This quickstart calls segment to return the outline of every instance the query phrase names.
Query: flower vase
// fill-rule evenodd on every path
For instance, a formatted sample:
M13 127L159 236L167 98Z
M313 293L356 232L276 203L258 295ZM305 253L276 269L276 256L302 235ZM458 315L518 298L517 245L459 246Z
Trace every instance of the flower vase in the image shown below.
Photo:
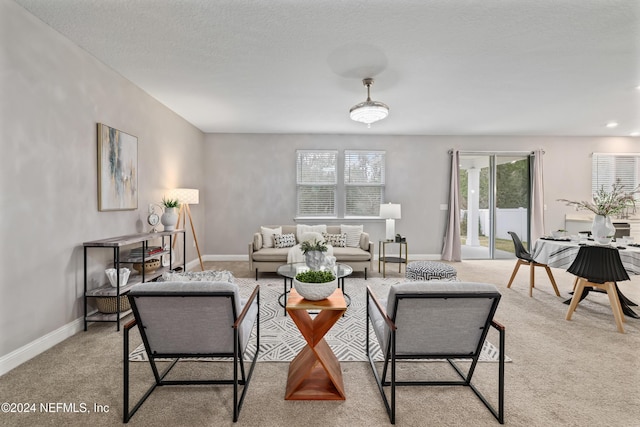
M171 231L175 230L176 224L178 219L178 215L176 212L176 208L170 208L166 207L163 214L161 217L161 222L163 225L165 231Z
M320 251L308 251L305 255L305 262L308 267L312 270L319 270L323 265L325 261L325 253Z
M592 236L597 243L602 244L609 244L614 236L616 230L612 223L610 216L595 215L592 226L591 233L592 231Z

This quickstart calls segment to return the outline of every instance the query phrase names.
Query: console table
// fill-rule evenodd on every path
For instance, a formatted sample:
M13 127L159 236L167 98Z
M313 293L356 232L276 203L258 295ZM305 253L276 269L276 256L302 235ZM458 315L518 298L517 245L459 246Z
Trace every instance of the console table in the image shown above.
M180 266L185 269L186 252L185 229L178 230L135 234L121 236L94 241L84 242L84 330L86 331L89 322L116 322L116 329L120 331L120 320L131 312L127 301L122 300L134 284L153 280L159 277L166 271L174 271L172 242L182 233L183 247L183 258ZM88 289L88 248L112 249L113 253L113 266L116 270L116 287L108 283L93 289ZM169 256L168 266L159 268L153 273L146 273L143 268L141 274L131 274L126 284L120 283L120 269L122 264L141 262L155 258L161 258L165 255ZM114 312L106 313L97 312L92 314L88 313L87 298L108 298L115 299L116 308ZM128 246L137 246L141 249L142 256L134 258L123 256L121 250ZM156 239L162 239L161 247L166 248L152 254L146 255L146 250L149 246L149 242ZM169 239L168 245L165 244L165 238Z
M337 289L326 299L318 301L309 301L301 297L293 287L290 291L286 306L287 311L305 339L307 344L293 360L290 364L288 375L285 400L346 400L340 363L328 344L323 337L340 318L347 308L346 302L341 289ZM308 310L320 311L312 320Z

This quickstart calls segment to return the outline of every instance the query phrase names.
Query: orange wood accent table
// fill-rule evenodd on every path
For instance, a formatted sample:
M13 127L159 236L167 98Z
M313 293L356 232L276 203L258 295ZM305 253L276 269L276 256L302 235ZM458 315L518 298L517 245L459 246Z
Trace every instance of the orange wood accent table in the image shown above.
M286 306L287 311L305 339L307 344L294 359L290 364L286 389L285 400L345 400L345 395L341 367L337 358L323 337L340 318L346 310L347 306L341 289L337 288L329 298L318 301L310 301L301 297L294 288L290 292ZM312 319L307 310L320 310L318 314Z

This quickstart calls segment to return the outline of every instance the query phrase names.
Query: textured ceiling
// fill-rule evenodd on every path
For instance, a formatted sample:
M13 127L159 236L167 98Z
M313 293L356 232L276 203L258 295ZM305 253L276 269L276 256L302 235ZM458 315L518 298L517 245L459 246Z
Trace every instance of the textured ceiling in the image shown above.
M394 0L296 0L15 0L19 4L206 133L314 133L424 135L627 135L640 129L640 0ZM349 108L367 97L361 79L374 76L371 97L390 106L389 118L370 127L349 120ZM604 126L612 119L621 124L613 130Z

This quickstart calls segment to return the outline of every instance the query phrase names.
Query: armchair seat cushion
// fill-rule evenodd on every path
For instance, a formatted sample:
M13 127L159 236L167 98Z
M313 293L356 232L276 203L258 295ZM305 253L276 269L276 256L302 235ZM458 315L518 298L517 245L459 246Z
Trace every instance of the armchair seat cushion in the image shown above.
M416 282L408 282L392 285L386 298L379 298L380 305L385 308L387 315L406 330L412 331L418 338L425 323L425 318L431 315L425 311L431 305L437 306L442 303L435 300L431 303L416 301L415 307L408 300L402 318L397 318L395 312L397 298L406 295L414 295L418 294L426 296L431 295L435 296L446 295L454 297L458 294L483 298L499 296L497 288L493 285L484 283L439 281L420 281ZM464 326L472 317L485 314L486 307L478 307L478 303L468 300L460 300L454 308L459 308L468 304L465 314L454 318L448 318L442 315L437 318L431 320L432 324L447 323L449 328L439 328L446 332L442 335L431 335L427 341L440 348L454 348L459 349L455 341L462 346L474 338L480 331L465 331L457 329L458 320ZM369 306L369 313L374 331L380 343L386 345L389 337L389 330L380 313L375 307ZM404 354L418 354L425 352L423 348L413 349L410 340L402 345ZM402 340L398 340L399 345Z

